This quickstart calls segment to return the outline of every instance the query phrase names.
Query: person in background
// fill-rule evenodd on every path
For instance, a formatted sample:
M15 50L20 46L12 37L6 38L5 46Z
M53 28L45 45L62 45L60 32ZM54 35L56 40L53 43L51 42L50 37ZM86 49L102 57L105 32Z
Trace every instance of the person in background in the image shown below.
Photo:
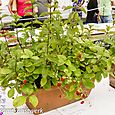
M13 12L15 11L12 11L12 6L13 0L9 0L8 8L10 13L11 13L11 15L15 14L16 13L20 16L21 16L20 20L21 19L23 20L20 22L24 23L28 20L24 20L22 19L32 18L32 14L33 10L32 9L32 5L31 0L16 0L16 3L17 11ZM24 9L27 8L26 10Z
M87 7L87 12L86 23L98 23L99 19L99 13L97 0L89 0Z
M98 0L99 13L101 21L101 23L112 23L113 22L112 13L112 5L114 2L114 0Z
M17 12L18 15L22 17L25 16L26 13L29 12L31 13L32 12L32 8L28 8L28 10L25 10L25 8L33 6L32 5L31 0L16 0L17 11L16 12L12 11L12 6L13 0L9 0L9 2L8 7L11 14L13 14Z
M0 7L2 5L2 1L0 0Z
M76 2L74 2L74 0L73 1L73 6L72 11L74 11L78 12L78 15L81 19L82 17L82 13L81 9L80 9L83 4L84 4L85 0L79 0Z
M48 12L48 7L45 5L51 3L53 1L51 0L37 0L38 6L38 13L37 11L38 17L41 13L46 12Z

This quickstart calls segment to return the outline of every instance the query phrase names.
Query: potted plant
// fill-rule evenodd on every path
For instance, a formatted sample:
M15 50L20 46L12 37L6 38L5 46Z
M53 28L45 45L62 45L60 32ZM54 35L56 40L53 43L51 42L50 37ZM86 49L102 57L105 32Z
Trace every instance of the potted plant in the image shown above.
M108 64L111 60L111 56L109 51L104 47L99 44L95 44L92 40L89 39L91 30L85 31L84 27L82 22L78 16L77 12L73 12L69 15L68 19L64 21L60 13L56 8L58 8L57 1L55 1L53 5L48 5L50 12L48 12L49 17L42 24L38 20L34 20L31 25L34 23L40 23L41 27L35 30L34 26L27 27L26 26L32 22L21 25L25 27L20 30L16 28L16 32L11 32L7 33L16 35L17 43L15 47L9 47L9 41L4 42L0 41L0 83L2 87L6 88L10 88L8 92L8 97L13 98L13 104L16 108L26 103L29 108L38 111L34 111L35 114L39 114L41 107L43 110L43 112L56 108L75 101L81 99L86 98L89 94L92 88L96 87L95 86L94 81L101 81L102 77L107 77L109 71ZM43 96L47 101L52 95L55 100L56 101L44 102L41 99ZM15 21L11 23L16 26L15 22L17 21L18 17L14 14ZM64 99L64 104L59 104L56 99L60 99L60 103ZM51 107L49 104L55 103L56 107ZM15 96L16 91L17 93L22 95ZM28 38L29 36L31 40L29 42ZM71 8L70 6L65 9ZM56 9L53 12L52 9ZM54 93L51 92L53 89Z

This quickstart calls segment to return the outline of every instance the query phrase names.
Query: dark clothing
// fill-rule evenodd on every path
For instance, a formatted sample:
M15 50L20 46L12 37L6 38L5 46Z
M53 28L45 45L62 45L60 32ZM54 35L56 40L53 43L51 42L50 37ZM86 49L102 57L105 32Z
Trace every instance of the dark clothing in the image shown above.
M41 13L46 12L48 12L48 7L45 5L51 2L51 0L37 0L38 6L38 17Z
M88 11L87 12L86 23L98 23L97 16L97 15L99 12L99 10L97 9L96 10ZM97 0L89 0L89 2L87 6L87 10L91 10L91 9L98 8L98 5Z

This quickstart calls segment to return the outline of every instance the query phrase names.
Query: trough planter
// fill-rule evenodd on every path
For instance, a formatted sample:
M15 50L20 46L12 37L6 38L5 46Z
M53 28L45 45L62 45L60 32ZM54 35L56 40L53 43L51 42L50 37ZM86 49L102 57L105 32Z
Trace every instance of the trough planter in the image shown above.
M26 104L28 108L34 112L34 115L40 115L38 114L42 113L58 108L69 104L82 99L85 98L90 94L91 90L92 89L87 89L82 85L83 92L81 93L87 95L84 97L82 97L78 99L72 99L70 100L66 98L64 94L63 89L62 87L57 87L53 86L52 88L47 90L41 89L40 89L36 92L33 94L36 95L39 101L38 106L36 108L32 106L32 105L28 100L28 98Z
M109 83L111 87L115 88L115 65L112 66L113 77L111 74L109 77Z

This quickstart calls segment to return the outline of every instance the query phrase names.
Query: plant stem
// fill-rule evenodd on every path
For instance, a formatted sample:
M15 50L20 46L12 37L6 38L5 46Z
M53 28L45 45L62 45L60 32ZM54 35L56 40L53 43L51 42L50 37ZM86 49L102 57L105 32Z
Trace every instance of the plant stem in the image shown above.
M34 13L33 8L34 8L32 3L32 14L31 27L31 31L33 31L33 15ZM34 40L32 35L31 33L31 38L33 44Z
M22 50L22 44L20 42L18 34L18 29L16 27L16 37L20 47Z
M48 37L47 48L47 55L48 53L49 42L51 38L50 34L51 36L51 30L49 29ZM49 16L50 22L50 26L51 24L51 20L52 16L51 11L51 2L50 4L50 15L49 13L50 18ZM47 26L48 28L48 25Z

